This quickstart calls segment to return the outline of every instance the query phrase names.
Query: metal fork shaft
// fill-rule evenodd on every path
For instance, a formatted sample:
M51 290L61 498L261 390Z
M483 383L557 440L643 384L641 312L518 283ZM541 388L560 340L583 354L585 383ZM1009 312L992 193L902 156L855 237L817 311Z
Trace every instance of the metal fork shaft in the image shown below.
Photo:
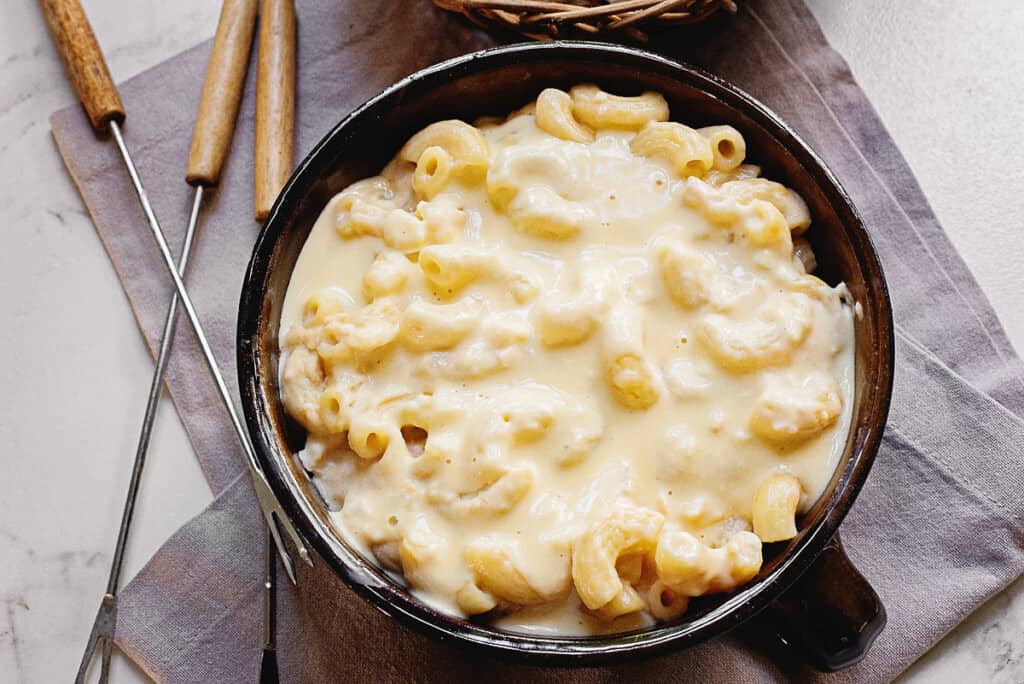
M124 140L118 122L110 121L110 129L147 220L147 224L157 244L166 267L201 348L206 366L215 383L223 405L228 414L245 457L257 499L290 580L296 582L294 564L280 536L279 525L288 534L296 548L301 559L311 567L312 559L301 537L276 499L256 458L254 449L239 416L187 290L175 267L163 232L158 222Z
M132 471L127 492L104 598L94 622L93 629L76 678L76 682L83 682L96 649L102 645L102 666L99 682L106 682L109 676L110 659L116 619L116 598L128 534L132 523L137 496L145 464L156 414L162 394L163 382L171 349L178 316L178 298L175 292L171 299L165 320L156 364L151 381L145 412L135 454ZM183 276L188 264L203 194L203 186L197 186L177 268L178 272Z
M276 551L271 534L268 528L265 542L264 557L264 588L263 597L264 619L263 623L264 643L261 656L259 684L279 684L279 675L276 650Z
M127 537L132 520L141 476L144 467L156 414L162 394L164 378L171 349L178 316L178 296L173 292L168 309L162 334L160 347L148 395L145 413L140 433L132 472L107 587L107 593L115 595L117 591ZM203 196L203 186L199 185L195 189L194 198L178 264L178 272L184 277L190 255L199 212Z

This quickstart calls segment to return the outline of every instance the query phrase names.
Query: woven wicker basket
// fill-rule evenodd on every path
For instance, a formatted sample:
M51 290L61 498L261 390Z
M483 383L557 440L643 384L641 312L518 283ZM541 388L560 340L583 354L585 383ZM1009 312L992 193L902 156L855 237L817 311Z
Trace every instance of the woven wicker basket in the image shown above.
M696 23L723 8L730 13L737 11L734 0L447 0L434 0L435 4L444 9L460 13L484 28L509 30L536 39L569 38L583 38L647 42L649 32L673 26Z

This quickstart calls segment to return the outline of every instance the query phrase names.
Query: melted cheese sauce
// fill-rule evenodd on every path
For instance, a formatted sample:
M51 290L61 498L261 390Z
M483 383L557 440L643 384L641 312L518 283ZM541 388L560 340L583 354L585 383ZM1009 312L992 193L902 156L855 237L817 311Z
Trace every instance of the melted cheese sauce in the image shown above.
M651 622L649 589L660 577L654 551L670 527L690 534L712 551L724 549L731 534L750 529L757 488L775 472L791 473L800 482L800 511L814 503L833 473L846 441L854 380L852 312L835 289L806 274L787 234L767 241L751 237L762 204L720 191L734 173L682 179L670 158L631 151L635 130L598 129L592 142L567 141L540 129L531 110L480 127L487 151L486 170L455 173L439 191L413 192L414 163L396 159L380 177L359 183L330 201L310 234L292 275L281 320L283 390L287 408L311 432L301 458L335 509L332 519L345 539L387 568L401 572L417 596L453 614L484 613L505 629L555 634L610 632ZM603 580L642 600L620 610L584 606L580 586L586 535L605 540L623 510L645 512L655 537L611 552L616 574ZM676 578L675 594L728 590L745 579L685 590Z

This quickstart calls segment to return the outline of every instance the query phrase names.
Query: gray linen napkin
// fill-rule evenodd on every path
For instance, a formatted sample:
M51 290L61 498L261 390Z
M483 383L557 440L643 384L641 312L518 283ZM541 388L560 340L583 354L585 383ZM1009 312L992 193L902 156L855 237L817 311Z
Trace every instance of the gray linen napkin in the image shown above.
M1024 471L1024 370L989 304L932 214L912 174L841 58L830 48L801 0L747 0L735 17L722 17L659 48L735 82L779 113L818 151L842 181L867 221L890 282L897 323L897 378L889 426L871 477L842 529L848 552L887 605L890 623L865 662L827 679L865 682L892 679L981 603L1024 572ZM176 533L123 591L117 637L120 647L158 682L254 682L258 668L262 531L239 451L186 326L180 326L167 383L217 500ZM637 664L570 671L523 667L458 650L402 628L349 591L320 561L293 590L280 574L278 653L283 681L388 681L477 679L600 682L621 678L738 681L817 677L748 628L686 651ZM388 84L426 64L492 44L493 39L423 2L414 6L397 0L299 0L299 68L297 150L304 153L347 111ZM55 138L117 271L149 345L155 346L170 289L112 147L92 134L79 107L73 105L51 117ZM121 87L129 114L125 134L172 245L180 241L190 201L183 171L208 45L204 44L142 74ZM191 292L230 384L234 385L234 330L241 280L258 228L251 219L253 87L250 81L222 186L208 201L189 279Z

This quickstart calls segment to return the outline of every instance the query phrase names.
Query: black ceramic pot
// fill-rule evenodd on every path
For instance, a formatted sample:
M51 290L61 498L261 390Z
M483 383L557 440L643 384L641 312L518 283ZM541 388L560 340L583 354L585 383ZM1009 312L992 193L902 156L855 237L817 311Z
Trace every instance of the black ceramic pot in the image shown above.
M876 253L850 198L816 154L784 123L753 98L711 75L641 50L601 44L552 42L512 45L463 56L426 69L397 83L344 118L301 163L277 201L259 237L245 278L238 322L238 371L245 417L259 459L282 506L322 560L355 591L405 624L437 637L528 661L559 665L597 664L687 647L727 631L765 611L763 629L778 633L820 669L839 669L860 659L885 624L885 612L873 590L847 559L835 533L863 485L877 451L885 425L893 377L893 327L886 285ZM820 265L816 274L833 284L844 281L863 310L855 323L857 354L853 420L844 455L820 501L799 520L799 535L788 542L766 546L765 564L755 580L736 593L698 598L680 621L609 636L559 638L507 633L478 622L454 618L431 609L345 543L331 528L326 508L295 455L304 444L304 431L285 414L278 390L278 330L282 304L294 265L312 225L329 199L351 182L377 173L413 133L436 120L505 114L535 98L544 87L567 88L583 81L623 95L652 89L665 95L674 119L694 126L728 123L744 133L749 160L762 166L766 177L783 182L804 196L814 218L809 237Z

